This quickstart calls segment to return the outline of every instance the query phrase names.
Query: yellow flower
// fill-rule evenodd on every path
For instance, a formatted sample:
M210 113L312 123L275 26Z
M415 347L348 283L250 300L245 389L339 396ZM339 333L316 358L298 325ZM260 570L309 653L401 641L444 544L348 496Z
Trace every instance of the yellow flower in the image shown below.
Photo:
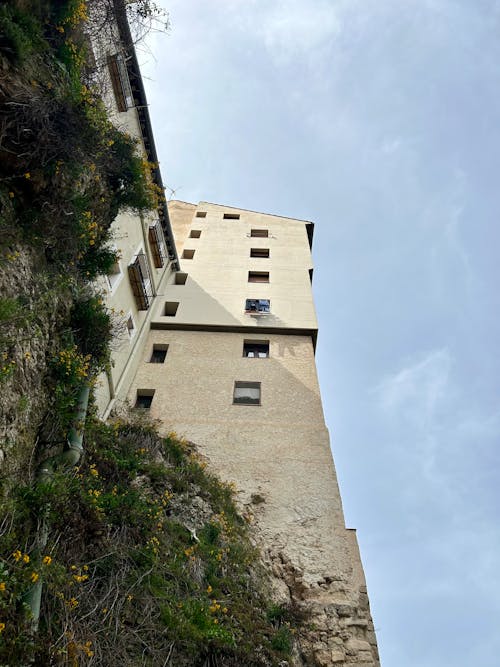
M30 562L30 558L28 554L24 554L22 559L24 563L28 563Z
M8 194L11 199L15 197L15 193L11 191Z
M12 555L16 562L17 562L22 558L22 554L20 550L16 550Z
M39 574L35 572L32 572L31 575L31 581L34 583L36 583L39 578Z
M6 626L5 623L1 622L0 625L0 633L3 632Z
M6 588L6 586L5 582L0 582L0 592L5 592Z
M212 589L211 585L208 585L207 589L206 590L206 591L209 595L211 593L213 589Z
M30 172L26 172L24 175L25 179L29 180L30 178L31 180L31 176Z
M52 560L53 559L49 556L45 556L42 561L43 564L49 566L51 564Z

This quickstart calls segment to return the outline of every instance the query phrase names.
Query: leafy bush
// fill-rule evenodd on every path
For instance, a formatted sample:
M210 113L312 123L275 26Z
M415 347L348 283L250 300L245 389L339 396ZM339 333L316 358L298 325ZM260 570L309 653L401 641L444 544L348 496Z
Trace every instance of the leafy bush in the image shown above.
M109 360L109 348L113 335L113 327L112 314L99 295L92 295L75 302L72 309L70 323L75 341L81 353L85 356L90 355L94 369L101 367ZM116 262L116 254L112 255Z
M248 528L234 506L231 489L206 471L192 447L174 435L162 440L151 426L118 422L110 426L91 420L86 428L86 457L77 470L68 475L57 474L47 486L15 490L5 507L10 529L0 534L0 583L0 608L5 626L0 633L0 664L53 664L74 654L80 661L93 656L97 664L163 664L168 653L176 667L193 667L213 658L215 665L276 666L292 645L289 625L276 630L264 613L268 605L256 565L258 554L249 541ZM23 593L41 576L45 582L39 634L33 639L21 605ZM34 531L38 517L45 513L49 523L49 540L41 553L35 551ZM184 476L186 487L180 495L173 492L175 478ZM199 516L199 497L204 498L205 514ZM153 484L149 475L156 470Z
M27 59L35 49L43 50L44 46L38 21L27 13L21 12L14 7L4 5L0 7L0 52L2 52L13 62L20 63Z

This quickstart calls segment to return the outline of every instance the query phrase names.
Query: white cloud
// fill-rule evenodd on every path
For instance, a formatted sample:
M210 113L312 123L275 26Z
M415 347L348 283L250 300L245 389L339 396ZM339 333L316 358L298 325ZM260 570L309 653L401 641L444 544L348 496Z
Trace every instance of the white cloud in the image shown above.
M293 58L300 57L308 59L319 49L329 44L341 31L341 21L339 17L338 5L325 0L321 0L311 3L300 0L280 0L276 2L252 2L250 8L246 4L236 3L232 4L233 17L237 17L237 22L246 30L251 29L256 36L263 42L266 49L274 60L281 64L289 62Z
M384 379L376 388L380 403L386 411L401 413L407 416L418 418L418 422L427 422L432 418L439 403L445 395L452 365L452 357L447 347L430 351L423 359L404 367L400 370Z

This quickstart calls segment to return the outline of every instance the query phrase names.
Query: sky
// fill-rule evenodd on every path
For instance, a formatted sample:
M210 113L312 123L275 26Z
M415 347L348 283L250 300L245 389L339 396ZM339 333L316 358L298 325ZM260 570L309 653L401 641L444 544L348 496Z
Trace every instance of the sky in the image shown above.
M314 290L320 326L317 365L348 527L356 527L383 667L498 667L500 651L499 393L500 385L499 329L500 165L500 2L491 0L161 0L172 21L168 35L153 33L137 50L143 70L163 178L174 198L194 202L202 200L315 221Z

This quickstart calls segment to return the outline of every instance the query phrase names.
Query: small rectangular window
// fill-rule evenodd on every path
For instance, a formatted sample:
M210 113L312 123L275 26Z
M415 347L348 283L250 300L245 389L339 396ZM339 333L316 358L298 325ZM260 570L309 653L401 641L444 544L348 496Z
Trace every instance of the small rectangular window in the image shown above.
M269 258L270 256L270 252L269 248L251 248L250 251L250 257L255 258Z
M168 345L162 344L154 344L150 360L150 363L164 363L167 353L168 349Z
M121 269L120 262L117 258L117 260L111 267L107 276L108 283L111 290L117 285L123 275Z
M166 244L163 231L161 224L158 222L149 227L148 235L153 261L155 268L162 268L168 260L168 257L166 249Z
M250 358L269 358L269 341L253 340L245 340L243 346L243 356Z
M129 264L128 269L129 277L133 293L135 297L138 310L148 310L152 302L153 297L151 276L150 275L146 255L141 251L135 258L133 263Z
M175 284L178 285L185 285L187 280L188 274L189 273L181 272L176 272L175 277Z
M234 385L233 400L233 404L250 405L261 405L261 382L250 382L236 381Z
M189 237L192 238L200 238L201 234L201 230L193 230L195 229L191 230Z
M245 312L250 313L270 313L270 300L266 299L246 299L245 304Z
M135 323L132 315L130 314L129 314L126 321L126 327L128 335L130 339L134 337L136 330Z
M255 237L266 238L269 236L268 231L267 229L251 229L250 237Z
M155 390L151 389L141 389L137 391L136 402L134 407L141 409L150 409L152 402L154 396Z
M176 315L179 306L179 302L168 302L168 300L165 304L164 315L166 316L170 316L172 317Z
M223 215L223 219L234 219L232 220L240 219L240 214L232 213L224 213Z
M197 211L196 213L196 217L199 218L205 218L207 216L207 212L203 211Z
M182 258L185 259L193 259L195 252L195 250L193 249L184 249L183 251Z
M134 100L130 84L126 61L122 54L118 53L113 55L108 55L108 65L114 94L118 110L123 113L134 106Z
M265 272L249 271L248 276L248 282L259 283L269 283L269 272Z

